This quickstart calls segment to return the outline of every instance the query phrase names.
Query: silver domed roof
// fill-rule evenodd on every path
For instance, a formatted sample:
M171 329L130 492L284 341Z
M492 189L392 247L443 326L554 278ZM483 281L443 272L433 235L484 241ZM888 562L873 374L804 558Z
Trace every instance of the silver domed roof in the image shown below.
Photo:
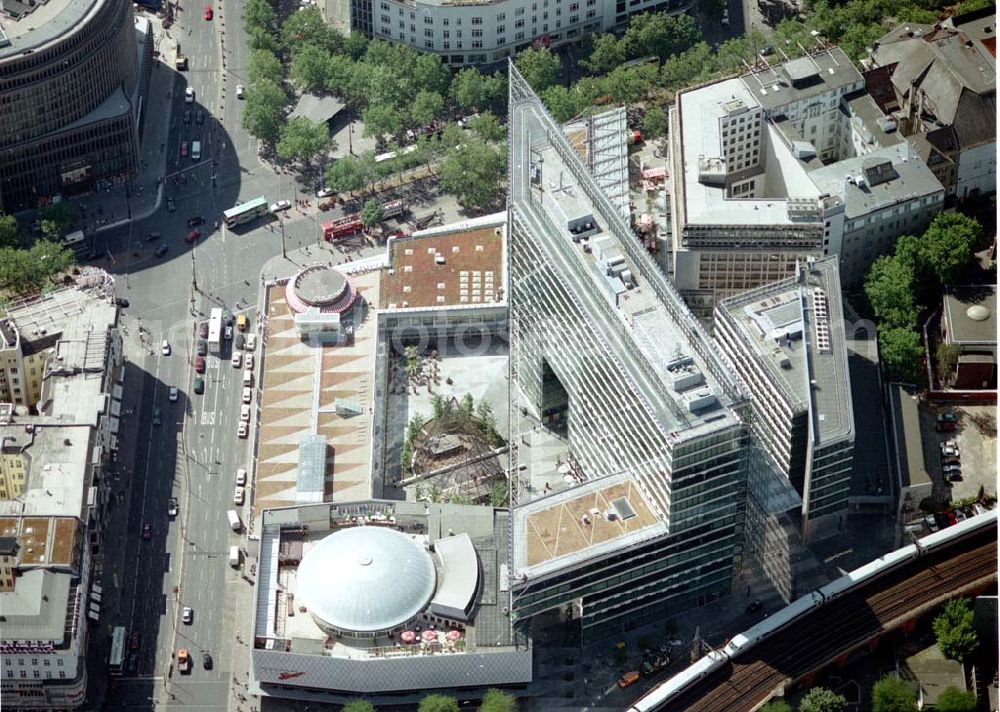
M298 569L298 596L314 617L336 630L366 633L388 630L405 623L426 608L436 589L436 572L431 555L415 540L393 529L371 526L359 526L338 531L326 537L306 553Z

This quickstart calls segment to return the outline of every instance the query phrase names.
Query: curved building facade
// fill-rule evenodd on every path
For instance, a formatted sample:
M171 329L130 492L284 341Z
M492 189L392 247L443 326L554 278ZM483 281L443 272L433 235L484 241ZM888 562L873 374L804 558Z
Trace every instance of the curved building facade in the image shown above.
M140 111L153 53L146 20L136 23L130 0L53 0L26 15L0 18L0 156L0 199L7 213L45 205L56 196L70 196L91 190L96 181L128 179L134 175L137 161Z

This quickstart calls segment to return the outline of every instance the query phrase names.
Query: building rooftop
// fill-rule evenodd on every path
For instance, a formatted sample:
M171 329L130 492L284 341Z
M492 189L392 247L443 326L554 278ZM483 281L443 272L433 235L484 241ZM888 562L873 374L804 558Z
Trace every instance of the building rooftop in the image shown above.
M44 567L57 567L72 570L78 568L79 563L78 558L83 530L80 520L71 517L43 516L0 516L0 536L12 538L18 544L18 565L23 568Z
M64 641L72 629L73 616L68 615L67 607L71 599L79 595L77 586L72 583L77 574L47 569L29 570L17 577L13 591L0 592L0 608L3 612L4 622L0 635L4 641Z
M620 106L597 114L572 121L563 126L567 139L587 166L595 180L625 220L631 220L628 166L628 145L630 134L627 125L626 107Z
M844 199L846 217L850 219L915 198L943 194L943 187L931 170L913 152L908 142L904 141L863 155L850 158L811 171L809 175L821 192L842 195ZM891 163L891 168L879 173L876 184L871 182L872 168ZM854 182L847 181L848 177L855 178ZM857 177L864 179L859 185Z
M947 286L943 301L945 326L948 342L968 347L980 345L995 347L997 342L996 295L996 285Z
M793 410L810 410L818 445L853 436L852 401L847 359L838 265L836 255L801 264L796 277L773 283L721 301L717 309L730 317L740 329L745 343L753 349L760 365Z
M815 53L745 75L740 80L753 97L753 103L770 110L832 91L838 90L843 93L843 89L863 82L863 78L852 62L838 46L824 51Z
M377 500L339 504L324 504L268 510L263 513L255 613L255 634L258 646L295 652L356 660L498 650L527 643L512 627L507 612L505 557L508 513L486 507ZM432 639L426 630L413 645L403 643L402 635L387 636L386 629L409 623L431 630L431 616L443 616L456 624L435 626ZM344 622L343 631L362 628L383 632L365 636L333 635L320 628L308 611L329 623ZM449 630L459 631L448 640Z
M327 122L336 116L346 105L333 96L319 96L307 93L301 96L296 106L289 116L289 120L301 117L307 118L315 123Z
M519 140L512 145L512 170L531 172L530 178L515 183L525 194L511 197L519 201L519 216L537 236L544 237L543 250L558 268L561 277L592 318L589 323L599 341L604 341L609 360L633 383L647 418L675 438L706 424L710 428L731 426L737 419L728 406L743 393L697 321L639 243L565 137L544 110L536 96L511 104ZM704 377L699 390L707 395L695 404L676 388L670 365L689 359Z
M4 0L1 5L3 13L0 17L0 37L6 35L8 43L0 42L0 62L23 53L27 50L39 51L46 45L70 33L85 21L85 18L94 13L104 0L50 0L44 3L23 3Z
M931 484L932 480L927 470L924 458L919 411L919 394L914 387L892 382L889 387L894 429L892 435L898 472L902 488Z
M505 225L506 213L498 213L471 220L415 232L412 236L390 239L388 246L388 266L381 275L380 296L380 309L451 307L495 304L506 300L504 291L506 262Z
M580 486L537 499L514 510L514 548L512 565L516 576L534 577L575 562L665 533L666 528L656 515L632 477L625 473L590 481Z

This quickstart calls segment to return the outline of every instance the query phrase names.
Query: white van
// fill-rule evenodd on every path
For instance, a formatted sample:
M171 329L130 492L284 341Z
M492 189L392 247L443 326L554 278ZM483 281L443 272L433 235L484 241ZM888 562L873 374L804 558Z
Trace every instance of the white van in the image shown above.
M74 231L64 236L60 241L60 245L63 247L68 247L83 242L85 238L83 231Z
M240 551L238 546L234 545L229 548L229 564L231 567L238 568L240 564Z
M194 103L195 97L195 91L189 87L185 89L185 103L190 104Z
M229 524L233 531L240 532L242 527L242 524L239 516L235 510L227 510L227 516Z
M192 160L199 160L201 156L201 142L196 140L192 142L191 149L191 156Z
M101 594L95 591L91 591L90 598L91 596L91 600L99 604L101 603Z
M253 371L249 369L243 371L243 387L252 387L253 383Z
M96 594L101 594L102 592L102 588L100 584L96 582L92 584L92 591L98 593Z

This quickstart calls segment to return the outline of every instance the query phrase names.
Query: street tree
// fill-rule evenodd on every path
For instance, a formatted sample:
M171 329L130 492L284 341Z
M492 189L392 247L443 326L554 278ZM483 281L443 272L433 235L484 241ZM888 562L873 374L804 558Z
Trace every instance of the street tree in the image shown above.
M949 343L943 341L938 343L935 356L935 363L939 380L943 383L947 383L956 369L961 350L957 344Z
M355 700L348 703L341 708L341 712L376 712L376 709L372 703L367 700L361 699Z
M782 700L775 700L767 703L765 706L761 708L760 712L793 712L792 707L786 702Z
M498 72L491 75L485 75L473 68L467 68L458 72L452 80L449 91L451 97L459 107L465 111L471 111L500 110L505 102L507 91L507 78Z
M665 136L668 130L668 121L667 114L661 106L653 106L647 109L643 122L643 138L647 141Z
M628 27L622 39L627 57L634 59L649 56L656 56L662 62L672 55L682 53L700 41L702 37L693 17L684 13L676 16L661 12L632 15Z
M369 228L376 226L383 218L383 210L380 202L374 198L370 198L364 204L361 211L360 217L363 225Z
M447 93L451 82L451 73L447 66L442 63L440 55L432 53L417 52L411 48L406 47L415 61L402 67L412 79L414 91L427 91L443 95Z
M354 61L348 56L335 54L330 57L327 63L325 88L329 92L337 95L349 103L357 105L364 94L357 82L363 78L364 66Z
M368 179L361 160L355 157L344 157L334 162L325 172L325 179L326 185L335 191L353 193L364 188Z
M283 159L308 163L317 157L323 157L330 144L329 130L325 123L315 123L305 117L296 117L281 127L279 140L276 147L277 154Z
M247 0L243 7L244 23L246 29L255 28L273 32L277 26L277 16L273 5L267 0Z
M310 44L302 44L293 51L290 69L290 76L297 89L313 92L322 91L327 87L330 67L331 53L318 45Z
M626 61L625 44L613 34L600 34L592 37L589 42L590 48L588 56L580 61L581 65L593 74L603 75L609 73Z
M420 90L413 99L410 109L410 117L417 125L422 126L428 125L440 115L444 107L444 100L441 95L432 91Z
M498 118L492 113L487 111L481 114L469 123L469 128L482 140L489 143L500 141L506 137L506 130L500 123Z
M486 693L478 709L478 712L518 712L518 706L516 698L512 695L506 692L491 687ZM501 479L497 481L502 485L503 495L506 499L507 489L505 480Z
M916 384L920 382L922 374L921 370L923 354L919 334L911 327L888 327L878 326L878 346L883 365L891 379L903 382Z
M913 298L914 284L914 270L903 260L895 256L881 256L873 263L864 280L864 291L879 321L880 326L916 328L917 308Z
M292 13L284 22L281 29L282 41L285 47L294 51L300 49L302 45L313 45L330 53L338 53L342 50L344 43L344 37L331 26L326 24L318 7L310 6Z
M529 48L518 53L515 59L515 65L524 78L536 93L542 92L557 82L561 69L561 63L559 57L547 48Z
M273 53L281 50L282 48L275 31L257 26L248 26L245 30L248 41L248 45L251 50L265 50Z
M705 42L699 42L687 51L672 56L663 63L660 69L660 84L667 89L673 91L695 83L703 82L713 77L718 71L715 49Z
M581 92L578 86L568 89L560 84L550 87L539 94L548 110L556 122L562 123L570 120L585 110L590 103Z
M19 246L19 232L18 223L15 217L11 215L0 215L0 248L15 248Z
M948 686L941 691L934 705L935 712L975 712L978 708L978 704L975 693L968 691L964 691L952 686Z
M261 80L253 83L246 89L243 119L243 126L251 135L261 140L270 142L278 139L284 120L284 110L286 99L285 93L276 82Z
M341 51L351 59L357 61L366 53L369 39L363 33L356 31L352 31L345 40Z
M727 6L726 0L703 0L700 4L700 8L707 18L714 21L718 21L722 19L723 15L723 11Z
M500 182L506 168L503 152L478 140L469 140L457 147L449 150L439 168L440 184L443 189L455 196L458 202L465 208L482 207L491 204L499 195Z
M969 600L965 598L957 598L949 601L945 605L942 611L934 620L932 625L939 649L948 658L963 663L969 659L978 646L979 641L973 625L973 613Z
M367 106L361 114L364 125L364 135L373 137L396 136L401 132L405 116L392 106L381 104Z
M423 698L419 704L418 708L418 712L459 712L459 706L456 699L445 695L437 694L430 694Z
M872 706L873 712L917 712L916 695L909 685L895 677L887 674L874 684L872 692Z
M799 705L799 712L845 712L847 705L847 701L845 697L827 688L821 687L814 687L804 696Z
M57 240L64 236L71 228L79 223L80 217L78 212L65 203L56 203L42 209L39 214L39 221L42 233L47 239Z
M606 92L614 102L632 104L641 100L645 95L649 87L655 82L657 75L657 66L650 64L639 66L617 68L603 80Z
M921 261L929 274L940 285L954 284L962 277L975 260L974 249L982 237L982 228L976 220L960 213L940 213L932 222L919 241L919 245Z
M284 70L280 60L273 51L259 49L251 51L249 60L248 71L248 76L252 78L251 83L260 80L267 80L278 84L284 79Z

